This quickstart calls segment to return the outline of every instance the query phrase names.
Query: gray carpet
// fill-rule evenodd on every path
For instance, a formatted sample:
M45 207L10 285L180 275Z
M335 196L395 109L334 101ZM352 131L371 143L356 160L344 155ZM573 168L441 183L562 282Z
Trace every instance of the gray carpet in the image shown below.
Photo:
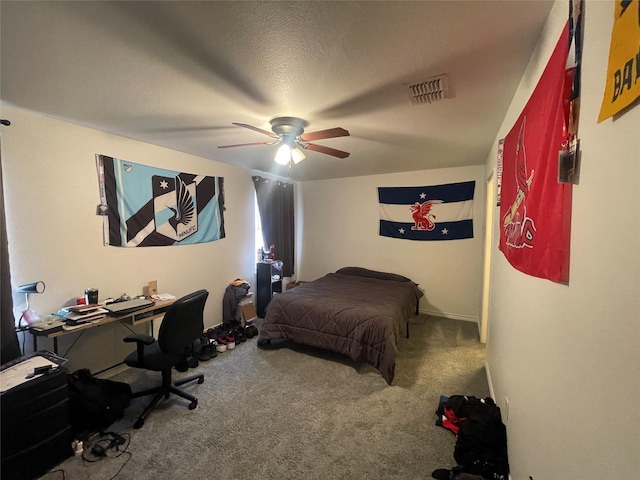
M131 426L150 397L134 399L123 419L111 426L110 430L130 434L129 454L88 463L79 456L70 458L54 470L62 469L66 480L90 478L94 480L123 479L429 479L433 469L453 467L454 434L435 425L435 413L440 395L466 394L484 397L489 395L484 364L484 346L478 341L477 324L421 315L411 320L411 339L400 338L395 380L389 387L374 367L354 363L342 356L297 346L266 350L258 349L253 338L187 372L174 374L178 378L203 371L206 377L204 385L191 384L185 388L199 398L196 410L188 410L187 401L176 397L163 401L138 431ZM131 383L135 390L156 385L158 374L129 369L112 378ZM62 473L53 471L41 478L48 480L62 478Z

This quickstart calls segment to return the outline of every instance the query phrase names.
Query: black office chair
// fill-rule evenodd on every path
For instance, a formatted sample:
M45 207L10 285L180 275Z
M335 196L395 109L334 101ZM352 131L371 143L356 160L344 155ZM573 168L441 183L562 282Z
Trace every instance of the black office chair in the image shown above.
M131 367L162 372L162 385L157 387L132 394L134 398L154 394L154 397L134 424L135 429L142 427L146 417L162 398L168 399L171 392L190 401L189 410L195 409L198 403L197 398L178 388L180 386L195 380L201 385L204 381L204 374L195 375L172 383L171 370L182 361L192 352L194 341L202 336L204 330L203 311L209 292L205 290L199 290L176 300L167 310L159 330L157 341L151 336L142 334L135 334L124 338L124 342L136 342L138 348L124 359L124 363Z

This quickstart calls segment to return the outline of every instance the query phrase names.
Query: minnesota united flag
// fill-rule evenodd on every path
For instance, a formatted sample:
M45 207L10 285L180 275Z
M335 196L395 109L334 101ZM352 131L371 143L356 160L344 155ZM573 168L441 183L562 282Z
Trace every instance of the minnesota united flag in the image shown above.
M380 224L378 233L382 236L412 240L451 240L473 238L473 223L472 218L475 181L431 186L407 187L378 187Z
M155 168L97 154L97 164L100 183L101 203L107 207L105 244L125 247L182 245L214 241L225 237L223 212L224 208L223 177L210 177Z

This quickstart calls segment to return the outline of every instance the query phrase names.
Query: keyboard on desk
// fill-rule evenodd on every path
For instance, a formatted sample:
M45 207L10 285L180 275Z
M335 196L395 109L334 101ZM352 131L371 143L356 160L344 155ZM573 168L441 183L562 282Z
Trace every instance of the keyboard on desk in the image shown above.
M125 315L145 308L154 305L153 301L145 299L134 299L131 300L116 302L105 305L104 308L108 310L111 315Z

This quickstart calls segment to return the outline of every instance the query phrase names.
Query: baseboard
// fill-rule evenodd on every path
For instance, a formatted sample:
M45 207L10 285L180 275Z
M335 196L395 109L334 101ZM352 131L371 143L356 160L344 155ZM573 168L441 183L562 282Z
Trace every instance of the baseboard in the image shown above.
M497 403L491 377L490 369L489 365L487 361L485 361L485 369L488 385L490 396ZM512 480L512 478L510 474L509 475L508 480Z
M490 397L494 399L495 402L495 392L493 387L490 369L488 362L485 359L485 370L489 389L490 395Z
M477 323L479 322L479 318L474 316L464 315L444 312L440 311L430 310L420 310L420 314L422 314L450 319L459 320Z

